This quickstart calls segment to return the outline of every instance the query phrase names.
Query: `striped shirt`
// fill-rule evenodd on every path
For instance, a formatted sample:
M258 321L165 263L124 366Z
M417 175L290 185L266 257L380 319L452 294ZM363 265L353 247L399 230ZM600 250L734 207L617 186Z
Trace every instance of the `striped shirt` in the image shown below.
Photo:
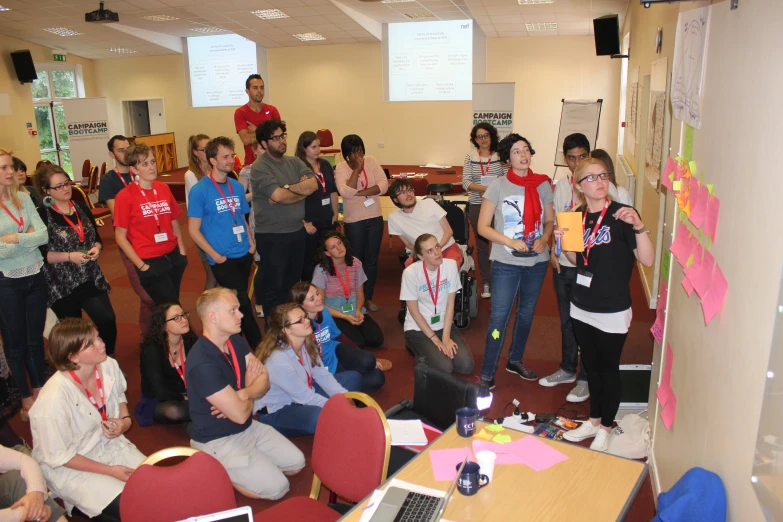
M469 196L469 201L471 205L481 205L482 196L480 192L468 190L470 183L481 184L482 174L482 168L484 169L485 175L498 177L506 174L509 168L508 164L501 162L496 152L493 152L490 158L480 158L477 150L473 150L466 155L464 160L462 181L463 187ZM486 165L489 161L489 166Z

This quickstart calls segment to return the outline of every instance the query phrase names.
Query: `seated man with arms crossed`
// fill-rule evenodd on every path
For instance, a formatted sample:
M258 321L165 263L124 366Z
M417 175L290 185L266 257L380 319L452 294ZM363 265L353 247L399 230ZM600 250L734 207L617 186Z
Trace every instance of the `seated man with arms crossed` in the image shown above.
M264 396L270 388L269 376L263 366L240 335L242 317L235 291L219 287L205 291L197 300L197 310L203 325L203 333L188 355L186 373L191 423L188 428L192 447L210 454L224 465L236 489L247 497L275 500L284 496L289 490L289 482L285 475L295 475L305 466L305 458L301 451L273 428L251 419L254 400Z
M395 235L399 236L408 250L413 252L416 239L423 234L431 234L437 239L443 258L455 260L458 269L463 264L463 256L461 248L453 239L453 232L448 222L446 211L435 201L431 199L425 199L417 201L413 186L408 179L399 178L391 184L389 191L392 202L401 210L390 213L388 219L389 236ZM405 263L406 267L418 259L413 253Z

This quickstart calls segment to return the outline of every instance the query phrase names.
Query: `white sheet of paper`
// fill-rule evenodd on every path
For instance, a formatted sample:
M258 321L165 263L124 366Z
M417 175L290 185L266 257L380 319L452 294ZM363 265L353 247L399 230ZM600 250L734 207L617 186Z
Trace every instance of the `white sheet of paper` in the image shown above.
M417 445L428 444L421 420L388 420L391 433L391 444L394 446Z
M451 168L451 166L445 165L441 165L432 163L428 163L425 165L420 165L421 168L431 168L440 169Z

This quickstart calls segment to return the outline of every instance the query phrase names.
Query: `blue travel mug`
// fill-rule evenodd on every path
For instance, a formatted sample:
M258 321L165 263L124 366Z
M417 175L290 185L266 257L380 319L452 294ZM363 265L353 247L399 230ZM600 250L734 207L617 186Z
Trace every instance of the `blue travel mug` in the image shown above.
M457 485L459 491L462 495L469 496L475 495L481 487L486 486L490 481L487 475L480 474L480 466L474 462L467 462L464 467L459 477ZM461 464L457 465L457 470L459 470Z
M456 410L456 421L457 431L460 436L468 438L473 436L476 430L475 425L478 413L476 409L469 407L463 407Z

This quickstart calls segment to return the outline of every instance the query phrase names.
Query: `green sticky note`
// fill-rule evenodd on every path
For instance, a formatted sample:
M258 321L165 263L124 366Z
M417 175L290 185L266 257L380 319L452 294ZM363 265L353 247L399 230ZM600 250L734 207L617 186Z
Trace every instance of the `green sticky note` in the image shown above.
M699 242L701 242L703 235L701 229L697 229L697 233Z
M668 284L671 261L671 253L669 250L665 250L663 254L662 269L662 276L664 281Z
M500 334L499 330L495 329L492 333L492 338L496 340L500 338Z
M495 442L502 444L507 443L512 441L512 438L508 435L503 434L499 434L494 436L492 440Z
M673 190L678 192L681 191L682 187L682 181L680 180L676 180L678 181L673 181L672 185L673 189Z
M714 184L708 184L705 186L707 186L709 193L710 196L712 196L714 192Z
M696 176L697 175L698 167L696 161L689 161L688 166L692 176Z
M684 211L680 209L679 214L679 218L681 222L686 223L687 223L687 215Z
M505 429L502 425L498 424L491 424L487 426L484 428L491 432L497 433L501 432Z
M686 161L690 161L692 154L694 134L694 128L691 126L686 124L684 144L683 157Z
M712 240L710 236L707 236L707 243L705 248L709 251L711 250L712 242Z
M685 268L687 268L691 266L691 265L694 261L694 256L692 255L690 255L686 263Z

